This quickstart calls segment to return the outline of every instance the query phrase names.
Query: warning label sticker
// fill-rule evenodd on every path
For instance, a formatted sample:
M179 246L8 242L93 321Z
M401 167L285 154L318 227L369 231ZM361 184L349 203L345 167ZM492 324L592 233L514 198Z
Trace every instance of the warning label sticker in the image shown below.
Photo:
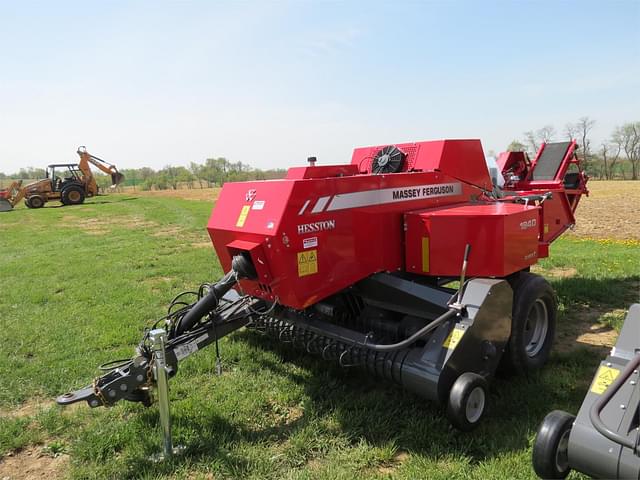
M466 330L458 328L454 328L449 334L443 343L442 346L450 350L454 350L460 341L464 334Z
M306 249L316 247L318 246L318 237L309 237L311 238L307 238L303 239L303 248Z
M317 250L311 250L297 253L298 276L301 277L309 275L316 274L318 271Z
M243 206L239 216L236 223L236 227L243 227L251 207L248 205L244 205L246 206Z
M590 391L597 394L601 394L605 392L605 391L618 376L620 372L620 370L602 365L601 365L598 370L595 377L591 387Z

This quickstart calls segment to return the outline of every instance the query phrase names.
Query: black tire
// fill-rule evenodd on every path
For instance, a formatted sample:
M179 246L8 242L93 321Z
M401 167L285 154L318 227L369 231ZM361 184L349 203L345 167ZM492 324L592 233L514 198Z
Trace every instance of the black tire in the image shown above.
M27 206L29 208L34 208L31 205L31 204L28 198L27 197L24 201L25 206Z
M27 207L37 209L37 208L41 208L44 206L45 202L43 198L37 195L28 198L25 202L27 206Z
M72 185L67 187L62 191L61 196L61 202L65 205L73 205L82 204L85 199L85 194L84 190L80 187L76 185Z
M486 411L488 392L487 383L484 377L474 373L469 372L461 374L453 385L449 394L449 398L447 406L447 416L451 424L456 428L465 432L470 431L477 427Z
M535 472L540 478L547 479L564 479L569 473L571 469L569 465L567 457L569 436L575 417L563 411L555 410L548 414L543 421L538 430L534 443L532 455L532 461Z
M501 371L508 374L529 374L541 368L547 361L550 355L555 335L557 312L557 302L554 290L546 280L538 275L522 271L520 274L508 279L514 291L512 315L512 332L501 361Z

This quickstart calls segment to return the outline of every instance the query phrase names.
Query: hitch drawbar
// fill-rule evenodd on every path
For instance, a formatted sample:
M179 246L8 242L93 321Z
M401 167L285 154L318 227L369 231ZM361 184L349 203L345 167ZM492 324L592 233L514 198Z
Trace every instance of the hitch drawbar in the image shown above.
M136 348L136 355L130 360L113 362L104 365L100 368L110 371L94 380L92 384L82 389L59 396L56 401L62 406L86 400L90 407L111 406L120 400L126 400L134 402L142 402L146 407L151 404L149 390L154 381L153 370L153 353L146 333L144 341ZM252 315L250 302L233 291L229 291L220 301L213 319L193 330L168 340L166 346L166 367L170 378L176 374L179 361L245 325L250 321Z
M234 331L246 325L264 302L259 299L239 296L232 288L240 278L249 278L254 272L244 256L240 255L234 258L233 269L214 285L204 285L199 289L197 302L189 304L184 301L184 297L188 292L179 295L171 303L167 316L159 320L154 327L164 320L168 334L164 350L166 370L171 378L177 371L179 361ZM140 402L147 406L151 405L150 388L154 382L153 368L154 352L148 329L136 350L135 356L129 360L118 360L104 364L100 368L108 372L98 377L87 387L59 396L56 401L61 405L67 405L81 401L86 401L90 407L110 406L123 399L134 402Z

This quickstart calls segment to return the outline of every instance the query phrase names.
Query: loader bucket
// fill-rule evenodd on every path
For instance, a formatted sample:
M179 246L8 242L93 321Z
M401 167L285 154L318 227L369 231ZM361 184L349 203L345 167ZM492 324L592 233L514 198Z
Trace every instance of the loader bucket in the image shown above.
M112 183L111 188L114 188L124 181L124 175L119 172L115 172L111 174Z
M13 206L12 205L9 201L5 199L0 197L0 212L4 212L13 210Z

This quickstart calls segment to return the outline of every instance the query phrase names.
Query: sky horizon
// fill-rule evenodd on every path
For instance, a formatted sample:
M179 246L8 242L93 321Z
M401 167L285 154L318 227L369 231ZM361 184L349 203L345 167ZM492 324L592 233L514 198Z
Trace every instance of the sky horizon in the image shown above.
M511 1L477 2L459 0L447 2L340 2L336 1L156 2L0 2L0 172L13 173L24 167L43 167L51 163L76 162L79 144L122 169L186 164L212 157L224 157L264 169L303 165L309 155L318 157L318 164L346 163L354 147L445 138L480 138L486 151L503 151L512 140L524 140L524 132L552 124L562 139L565 124L587 115L596 121L592 139L597 147L617 125L640 119L640 1Z

